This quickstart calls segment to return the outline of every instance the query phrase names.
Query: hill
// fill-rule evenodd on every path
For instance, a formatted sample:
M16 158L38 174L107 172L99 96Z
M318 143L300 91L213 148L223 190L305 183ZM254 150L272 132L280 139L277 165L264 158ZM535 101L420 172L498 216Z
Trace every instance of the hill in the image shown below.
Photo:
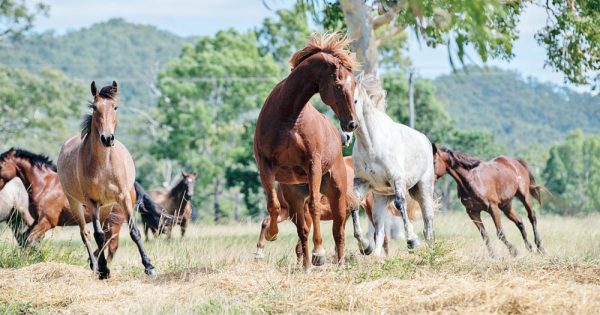
M29 35L22 42L12 42L0 44L0 63L12 67L36 73L45 68L51 68L63 72L73 79L79 79L88 84L94 79L101 85L107 84L114 80L118 81L123 95L123 101L138 104L147 104L151 102L153 94L153 85L159 72L168 62L179 54L184 43L193 41L150 26L129 23L121 19L112 19L106 22L95 24L89 27L59 35L49 32Z
M460 129L481 129L491 132L497 141L505 145L511 151L526 147L531 144L538 143L546 146L564 139L569 131L579 128L588 133L600 133L600 96L583 93L530 79L523 79L520 73L493 68L486 70L479 68L469 68L468 74L457 74L440 76L434 80L437 90L436 94L457 124Z

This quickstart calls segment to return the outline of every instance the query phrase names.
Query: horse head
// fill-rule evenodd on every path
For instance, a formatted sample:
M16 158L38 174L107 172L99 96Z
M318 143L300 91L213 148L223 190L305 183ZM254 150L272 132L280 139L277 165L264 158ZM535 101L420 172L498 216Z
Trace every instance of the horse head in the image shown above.
M117 99L118 94L117 83L113 81L112 85L103 87L100 91L97 90L95 82L92 82L91 87L91 91L93 98L90 107L92 110L92 114L86 116L82 125L82 137L92 132L97 132L100 141L104 147L110 147L114 146L115 140L115 131L117 124L117 116L116 112L118 108Z

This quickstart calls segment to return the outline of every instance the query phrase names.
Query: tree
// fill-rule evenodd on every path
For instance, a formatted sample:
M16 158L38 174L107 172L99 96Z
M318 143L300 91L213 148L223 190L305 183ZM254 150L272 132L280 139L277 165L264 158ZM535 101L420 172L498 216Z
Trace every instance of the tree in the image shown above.
M33 27L33 23L36 16L41 14L46 16L50 7L40 2L32 6L28 6L25 0L0 0L0 41L7 39L19 39L22 35Z
M77 125L78 116L85 110L85 102L87 98L87 85L67 77L62 73L50 70L43 70L38 76L27 72L0 66L0 137L3 145L17 145L25 147L33 146L41 152L50 152L53 156L57 153L59 145L74 131L69 128L69 122Z
M253 141L244 134L243 123L257 119L258 112L269 92L282 75L281 69L270 55L262 56L258 52L256 36L253 32L242 33L232 30L218 32L214 37L201 37L195 46L185 46L179 58L171 62L167 68L159 75L159 88L161 95L155 115L165 131L153 147L152 153L159 158L171 159L198 172L197 183L202 192L213 197L214 218L218 221L224 214L219 197L223 190L225 182L225 171L234 162L231 157L237 148Z
M566 141L553 146L550 150L550 156L542 174L546 187L551 194L546 207L550 211L561 214L600 212L600 136L594 135L587 136L580 130L576 130L567 137Z
M430 47L444 45L448 47L450 63L454 66L456 57L463 65L466 55L467 47L472 47L485 63L490 57L509 60L513 57L512 46L519 35L516 28L518 20L528 2L545 7L551 17L546 27L538 32L537 38L547 49L548 65L564 73L567 80L576 84L589 84L591 75L600 68L598 31L597 26L600 22L599 6L596 0L557 0L541 2L532 1L478 0L469 1L457 0L338 0L334 1L306 0L298 0L306 6L321 24L346 28L350 37L355 40L355 47L359 61L363 64L365 72L379 74L379 50L381 46L407 30L411 30ZM595 79L600 83L600 74Z

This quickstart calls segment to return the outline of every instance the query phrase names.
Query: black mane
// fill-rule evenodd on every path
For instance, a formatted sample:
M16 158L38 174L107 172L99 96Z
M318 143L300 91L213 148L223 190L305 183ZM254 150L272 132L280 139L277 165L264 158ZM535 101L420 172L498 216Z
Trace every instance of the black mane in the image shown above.
M445 152L449 154L450 160L450 167L454 168L458 165L468 170L472 169L480 165L481 161L480 159L468 155L460 152L451 150L445 147L441 147L440 150Z
M4 160L12 152L14 152L15 157L20 158L28 159L33 166L41 167L45 167L50 169L55 172L57 171L57 167L47 156L30 152L29 151L17 148L12 148L5 152L0 155L0 160Z

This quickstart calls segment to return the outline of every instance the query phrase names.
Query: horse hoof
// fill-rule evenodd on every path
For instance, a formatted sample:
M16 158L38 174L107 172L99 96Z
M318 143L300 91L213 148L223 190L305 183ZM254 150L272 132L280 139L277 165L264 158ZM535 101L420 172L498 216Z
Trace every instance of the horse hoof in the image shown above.
M420 243L418 239L414 239L412 240L408 240L407 242L407 246L409 250L412 250L420 246Z
M313 254L312 260L312 264L315 266L321 266L325 264L326 260L326 259L324 255L315 255Z
M516 257L518 254L518 252L516 248L512 248L509 250L512 257Z
M360 253L363 255L369 255L373 252L373 248L369 243L369 246L365 249L363 249L359 248Z
M158 274L155 268L151 267L153 268L145 269L145 274L152 278L156 278Z
M260 252L258 252L256 253L254 258L258 260L261 260L265 258L265 257L264 253Z

